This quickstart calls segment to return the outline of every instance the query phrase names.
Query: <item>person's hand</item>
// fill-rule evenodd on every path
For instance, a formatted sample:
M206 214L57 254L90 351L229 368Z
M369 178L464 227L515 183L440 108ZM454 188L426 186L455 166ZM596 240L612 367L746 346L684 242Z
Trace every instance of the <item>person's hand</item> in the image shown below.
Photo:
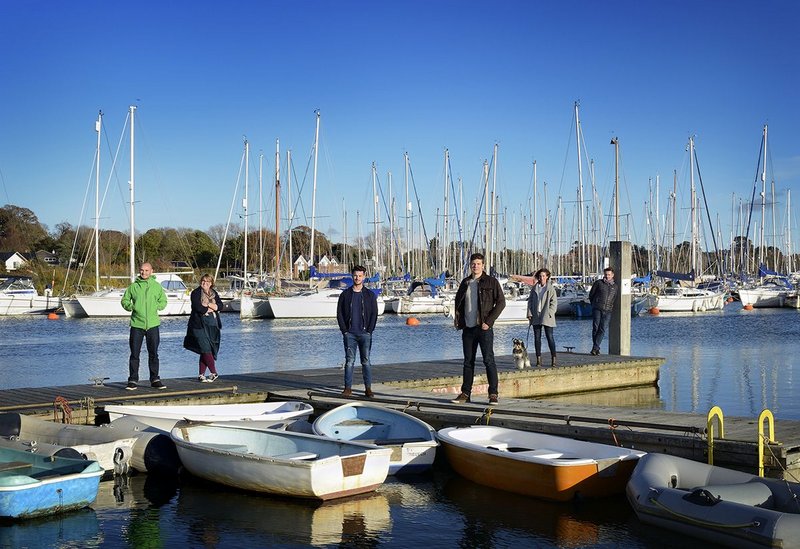
M486 331L490 329L490 326L488 324L484 323L482 323L481 327L483 331Z

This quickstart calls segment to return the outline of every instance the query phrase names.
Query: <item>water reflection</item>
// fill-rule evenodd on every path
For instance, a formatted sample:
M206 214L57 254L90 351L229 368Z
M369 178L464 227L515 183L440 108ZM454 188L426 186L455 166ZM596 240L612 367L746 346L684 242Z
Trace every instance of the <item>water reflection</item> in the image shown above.
M622 497L563 504L543 501L481 486L455 475L447 480L443 490L443 496L457 506L463 517L463 527L459 547L470 548L497 546L510 537L520 540L522 546L555 544L560 547L595 546L599 544L615 545L620 542L619 531L624 524L632 518L632 512Z
M320 503L248 493L210 485L191 478L181 486L177 508L177 518L188 526L190 544L194 546L213 547L225 540L225 535L235 532L236 543L245 546L269 546L285 544L299 544L316 546L332 544L345 544L349 546L368 547L379 545L381 535L390 531L392 527L389 502L386 496L379 492L363 496Z
M664 403L659 397L659 390L657 386L643 386L623 389L590 392L571 395L561 395L550 397L537 397L538 400L568 404L600 406L659 409L664 407Z
M100 531L98 519L94 510L89 508L63 514L22 521L0 521L0 547L9 548L44 547L82 547L99 546L102 542L102 535Z

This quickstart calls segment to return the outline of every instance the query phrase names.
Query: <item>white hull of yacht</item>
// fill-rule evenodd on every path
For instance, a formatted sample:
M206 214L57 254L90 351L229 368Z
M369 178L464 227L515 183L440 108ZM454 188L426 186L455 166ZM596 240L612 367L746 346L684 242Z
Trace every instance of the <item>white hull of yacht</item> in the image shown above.
M745 305L749 304L757 308L776 308L785 307L789 293L787 290L781 291L776 291L771 289L757 288L739 289L739 296L742 304Z
M52 296L49 297L30 294L11 294L9 295L0 295L0 316L9 315L42 314L54 311L60 306L60 298Z
M62 299L62 307L67 318L83 318L87 317L86 311L85 311L76 297L70 297L72 298Z
M505 303L505 307L495 322L527 322L527 309L528 304L527 299L516 299L518 300L507 299Z
M290 318L336 318L338 301L339 296L342 290L336 289L328 289L317 292L301 294L293 296L281 297L269 297L269 304L272 309L273 317L277 319ZM382 297L377 297L378 315L384 314L385 304Z
M270 298L266 296L254 296L244 293L238 301L240 318L243 319L251 319L274 318Z
M656 307L662 312L701 312L717 310L722 310L725 303L725 297L723 293L717 293L704 290L687 289L681 288L679 292L659 295Z
M402 296L399 301L397 313L402 314L440 314L445 312L444 297L416 296Z

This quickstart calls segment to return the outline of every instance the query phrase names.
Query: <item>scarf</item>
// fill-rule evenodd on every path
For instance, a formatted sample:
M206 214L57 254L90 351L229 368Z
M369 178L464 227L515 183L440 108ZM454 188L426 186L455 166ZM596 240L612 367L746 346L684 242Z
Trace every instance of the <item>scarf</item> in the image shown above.
M204 289L201 289L201 302L202 306L207 307L210 303L214 303L215 301L216 294L215 290L211 289L209 293L206 293Z

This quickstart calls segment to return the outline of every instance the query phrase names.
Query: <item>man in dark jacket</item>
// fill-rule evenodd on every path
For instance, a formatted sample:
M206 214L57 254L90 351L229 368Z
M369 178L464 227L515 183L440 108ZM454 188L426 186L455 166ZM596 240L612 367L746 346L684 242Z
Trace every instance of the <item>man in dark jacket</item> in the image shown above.
M462 342L464 359L463 366L463 377L460 395L454 399L452 403L465 403L470 401L473 382L475 361L478 347L480 347L484 365L486 369L489 388L489 405L498 404L498 377L493 348L493 325L505 306L505 298L498 280L484 272L484 255L475 252L470 258L471 275L463 279L455 296L454 308L456 329L462 330Z
M351 269L353 285L342 292L339 296L337 310L337 319L343 338L346 359L344 377L344 389L341 396L352 396L352 389L353 371L356 349L358 350L362 367L362 372L365 388L365 396L371 399L374 395L371 388L370 355L372 335L376 325L378 311L376 294L371 290L363 285L366 270L363 266L357 265Z
M592 335L592 346L591 355L600 355L600 347L605 333L608 327L617 294L619 290L614 278L615 274L612 268L609 267L604 269L604 278L598 280L594 282L589 293L589 297L592 307L593 320Z

